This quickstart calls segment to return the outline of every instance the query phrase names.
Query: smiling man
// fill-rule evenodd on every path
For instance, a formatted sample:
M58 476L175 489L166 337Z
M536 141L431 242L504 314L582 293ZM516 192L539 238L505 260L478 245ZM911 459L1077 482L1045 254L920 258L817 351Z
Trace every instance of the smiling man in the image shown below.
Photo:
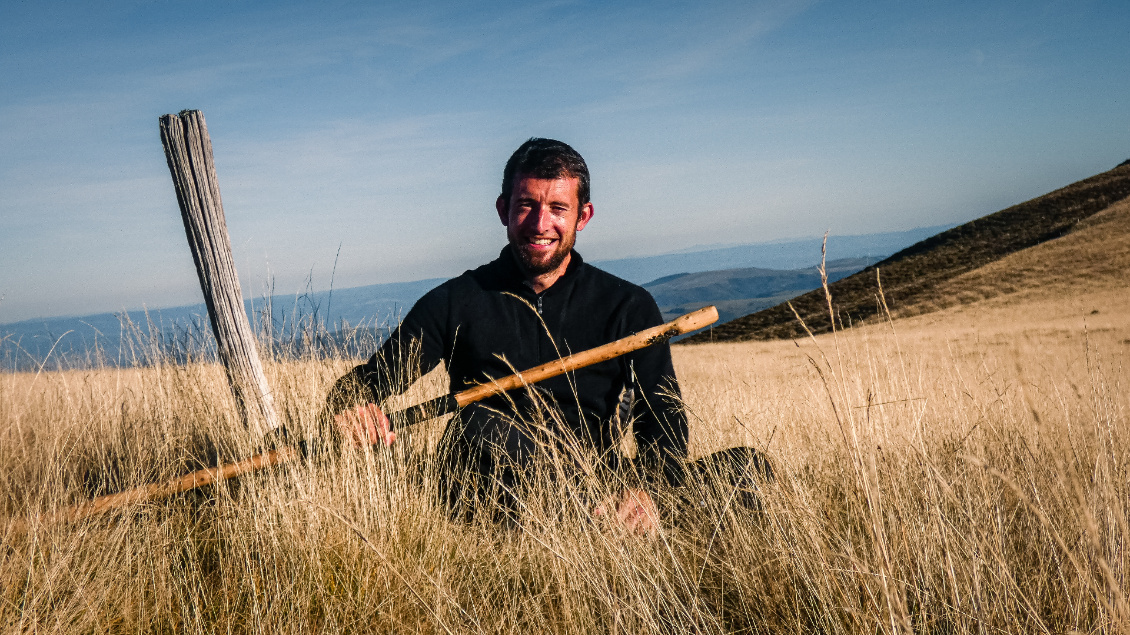
M540 294L554 284L568 269L577 232L582 230L592 218L594 211L593 205L578 194L581 189L581 178L577 176L565 176L558 178L538 178L521 175L516 184L511 184L509 198L503 193L496 201L496 208L503 225L507 227L507 235L512 254L518 261L526 277L526 282L535 292Z
M358 444L392 444L396 436L378 405L390 395L399 394L424 373L445 361L452 393L615 340L662 322L661 313L647 290L586 264L574 248L576 236L593 218L588 169L582 157L566 143L534 137L520 146L507 162L495 207L509 240L497 259L440 285L419 300L396 331L369 361L337 381L327 401L338 428ZM669 345L663 343L467 407L451 420L438 450L450 467L449 502L457 506L480 495L491 479L500 479L504 491L513 491L525 466L548 447L581 443L611 475L623 466L618 450L623 432L618 423L625 395L635 395L629 407L645 486L624 489L614 511L629 529L651 531L658 515L648 489L659 481L679 481L687 452L687 421L680 407ZM613 512L602 506L594 513Z

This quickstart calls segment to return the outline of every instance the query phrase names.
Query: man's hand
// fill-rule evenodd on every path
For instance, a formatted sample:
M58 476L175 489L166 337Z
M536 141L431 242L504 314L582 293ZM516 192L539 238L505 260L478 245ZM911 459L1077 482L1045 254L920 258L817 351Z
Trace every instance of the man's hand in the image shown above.
M343 436L351 441L355 447L381 444L385 446L390 446L396 438L396 433L391 430L391 422L376 403L370 403L363 406L358 406L336 415L334 419L336 426Z
M591 514L596 518L609 517L609 509L615 502L615 515L614 520L629 533L639 535L655 536L659 526L659 516L657 507L650 495L646 491L639 489L627 489L619 498L597 506Z

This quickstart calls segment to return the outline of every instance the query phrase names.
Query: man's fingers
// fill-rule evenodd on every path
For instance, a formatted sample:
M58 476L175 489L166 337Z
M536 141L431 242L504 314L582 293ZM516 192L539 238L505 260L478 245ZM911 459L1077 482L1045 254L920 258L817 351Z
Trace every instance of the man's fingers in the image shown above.
M620 502L617 508L617 515L619 520L623 523L627 523L630 518L638 511L638 505L633 499L627 499Z
M612 525L618 526L629 534L655 536L658 530L658 511L653 500L647 492L642 490L628 490L616 498L607 499L594 507L590 513L593 518L608 518Z
M377 429L376 423L366 410L362 415L362 425L364 432L363 439L367 440L371 444L375 443L375 439L379 438L379 433Z
M341 433L351 441L354 446L360 446L381 444L388 446L392 444L396 437L395 432L391 431L391 422L376 404L371 403L363 406L357 406L335 416L334 421Z
M645 509L637 503L626 503L620 515L620 520L622 525L627 532L631 534L639 534L648 533L651 527L650 517Z
M369 439L372 444L382 443L387 446L391 445L397 435L391 430L391 423L389 419L375 403L370 403L365 407L369 423Z
M347 410L335 416L334 421L339 433L355 445L358 445L358 428L363 424L354 410Z
M617 514L621 523L629 533L650 535L656 533L657 517L657 511L651 498L646 492L637 490L629 490L619 504Z

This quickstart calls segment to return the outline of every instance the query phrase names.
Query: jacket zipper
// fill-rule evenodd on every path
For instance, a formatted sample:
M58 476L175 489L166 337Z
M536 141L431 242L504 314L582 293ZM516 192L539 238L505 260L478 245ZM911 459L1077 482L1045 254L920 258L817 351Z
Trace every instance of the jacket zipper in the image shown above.
M543 293L535 293L536 305L536 310L539 317L539 324L535 325L537 332L536 336L537 348L536 356L539 362L544 360L545 354L545 350L543 346L543 331L544 327L543 312Z

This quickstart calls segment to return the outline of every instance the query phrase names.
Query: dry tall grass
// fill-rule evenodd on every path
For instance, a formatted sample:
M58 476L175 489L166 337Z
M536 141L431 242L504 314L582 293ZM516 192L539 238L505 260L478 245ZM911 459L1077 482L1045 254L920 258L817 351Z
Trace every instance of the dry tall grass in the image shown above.
M760 513L739 508L727 491L696 492L705 504L668 522L656 539L629 537L585 518L586 505L616 485L585 481L569 491L549 477L528 493L515 530L488 521L453 522L435 502L435 477L412 481L411 457L351 451L73 525L38 523L37 515L97 493L120 489L249 452L219 368L206 365L0 375L0 533L0 627L6 632L628 632L1118 632L1128 626L1128 463L1125 316L1111 329L1084 332L1082 317L1055 329L1017 312L1009 325L983 335L956 322L879 325L806 341L676 347L676 361L691 418L693 454L745 443L767 450L779 479L763 489ZM328 385L352 362L310 360L271 365L267 371L286 418L308 427Z

